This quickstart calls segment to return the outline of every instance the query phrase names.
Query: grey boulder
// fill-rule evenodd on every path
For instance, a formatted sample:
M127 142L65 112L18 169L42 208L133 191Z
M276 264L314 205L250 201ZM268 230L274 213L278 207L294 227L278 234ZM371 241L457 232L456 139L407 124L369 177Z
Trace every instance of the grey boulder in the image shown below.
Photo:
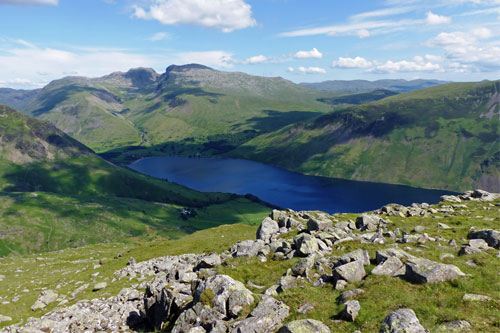
M380 329L380 333L424 333L428 332L420 323L415 313L412 309L407 309L403 308L389 313L382 323Z
M278 331L278 333L307 333L311 332L318 333L331 333L330 329L324 324L320 321L311 319L305 319L293 321L281 327Z
M279 226L277 222L268 217L266 217L262 222L259 227L257 231L256 238L259 239L266 241L264 242L269 242L272 236L273 235L279 232Z

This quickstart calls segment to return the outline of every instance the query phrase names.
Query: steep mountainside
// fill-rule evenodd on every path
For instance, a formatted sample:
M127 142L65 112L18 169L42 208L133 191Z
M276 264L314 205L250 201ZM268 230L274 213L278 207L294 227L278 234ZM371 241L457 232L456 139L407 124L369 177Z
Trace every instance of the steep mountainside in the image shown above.
M447 83L446 81L432 80L424 80L420 79L407 81L408 80L395 80L386 79L382 80L371 81L363 80L332 80L316 83L300 83L300 85L310 88L318 90L328 91L336 93L352 93L367 92L380 89L384 89L399 93L407 92L430 87Z
M288 126L278 131L260 136L239 147L232 155L256 160L311 174L342 178L404 184L425 187L460 190L474 186L495 191L500 191L500 81L493 82L461 83L448 84L394 96L372 103L344 108L312 120Z
M45 251L68 247L81 246L90 243L116 241L130 241L131 236L153 238L157 236L175 238L191 232L225 223L244 222L250 223L254 217L260 217L267 208L257 202L239 196L220 193L200 193L175 184L153 179L114 165L95 155L91 150L59 130L52 124L28 117L8 107L0 105L0 256L14 252L19 253ZM181 215L182 208L187 208L188 215Z
M218 135L231 142L245 140L262 132L273 130L300 120L304 120L329 110L329 106L316 100L321 97L329 97L328 93L308 89L281 78L267 78L248 75L243 73L218 71L201 65L192 64L181 66L171 65L161 76L151 69L141 68L133 69L125 73L118 72L100 78L68 77L54 81L28 98L22 103L17 99L13 102L13 92L0 94L0 103L18 106L23 113L42 119L50 121L66 133L100 153L115 148L141 145L148 146L187 139L208 142L207 136ZM24 97L28 92L17 92Z

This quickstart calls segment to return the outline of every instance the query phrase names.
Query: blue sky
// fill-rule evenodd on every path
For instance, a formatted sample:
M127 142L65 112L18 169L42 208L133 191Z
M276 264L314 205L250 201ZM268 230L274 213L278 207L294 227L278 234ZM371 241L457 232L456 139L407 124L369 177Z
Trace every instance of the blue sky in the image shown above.
M0 87L35 88L67 75L99 76L136 67L151 67L162 73L169 64L200 63L222 70L241 71L256 75L284 77L295 82L311 82L339 79L431 78L444 80L469 81L500 78L500 0L356 0L99 0L0 0Z

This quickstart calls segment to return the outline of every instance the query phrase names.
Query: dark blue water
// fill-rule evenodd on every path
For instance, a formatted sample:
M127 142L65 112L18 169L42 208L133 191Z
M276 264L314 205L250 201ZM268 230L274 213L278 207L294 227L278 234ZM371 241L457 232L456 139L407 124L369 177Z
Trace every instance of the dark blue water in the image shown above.
M446 191L424 189L398 185L364 182L309 176L256 162L246 160L225 158L218 159L212 158L169 157L149 157L134 162L129 167L139 172L155 177L168 180L203 192L224 192L242 194L252 194L265 201L284 208L290 208L296 210L319 210L331 213L340 212L359 212L376 209L388 203L397 203L405 205L409 205L414 202L438 203L440 195L451 193Z

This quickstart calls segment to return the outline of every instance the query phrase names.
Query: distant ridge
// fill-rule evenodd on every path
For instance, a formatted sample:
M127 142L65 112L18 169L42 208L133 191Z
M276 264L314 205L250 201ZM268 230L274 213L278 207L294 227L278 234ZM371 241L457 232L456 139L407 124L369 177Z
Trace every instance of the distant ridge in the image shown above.
M401 79L385 79L381 80L372 81L364 80L331 80L315 83L300 83L300 85L313 89L327 91L337 93L354 93L367 92L375 90L384 89L399 93L407 92L430 87L447 83L450 83L447 81L431 80L418 79L409 81Z

